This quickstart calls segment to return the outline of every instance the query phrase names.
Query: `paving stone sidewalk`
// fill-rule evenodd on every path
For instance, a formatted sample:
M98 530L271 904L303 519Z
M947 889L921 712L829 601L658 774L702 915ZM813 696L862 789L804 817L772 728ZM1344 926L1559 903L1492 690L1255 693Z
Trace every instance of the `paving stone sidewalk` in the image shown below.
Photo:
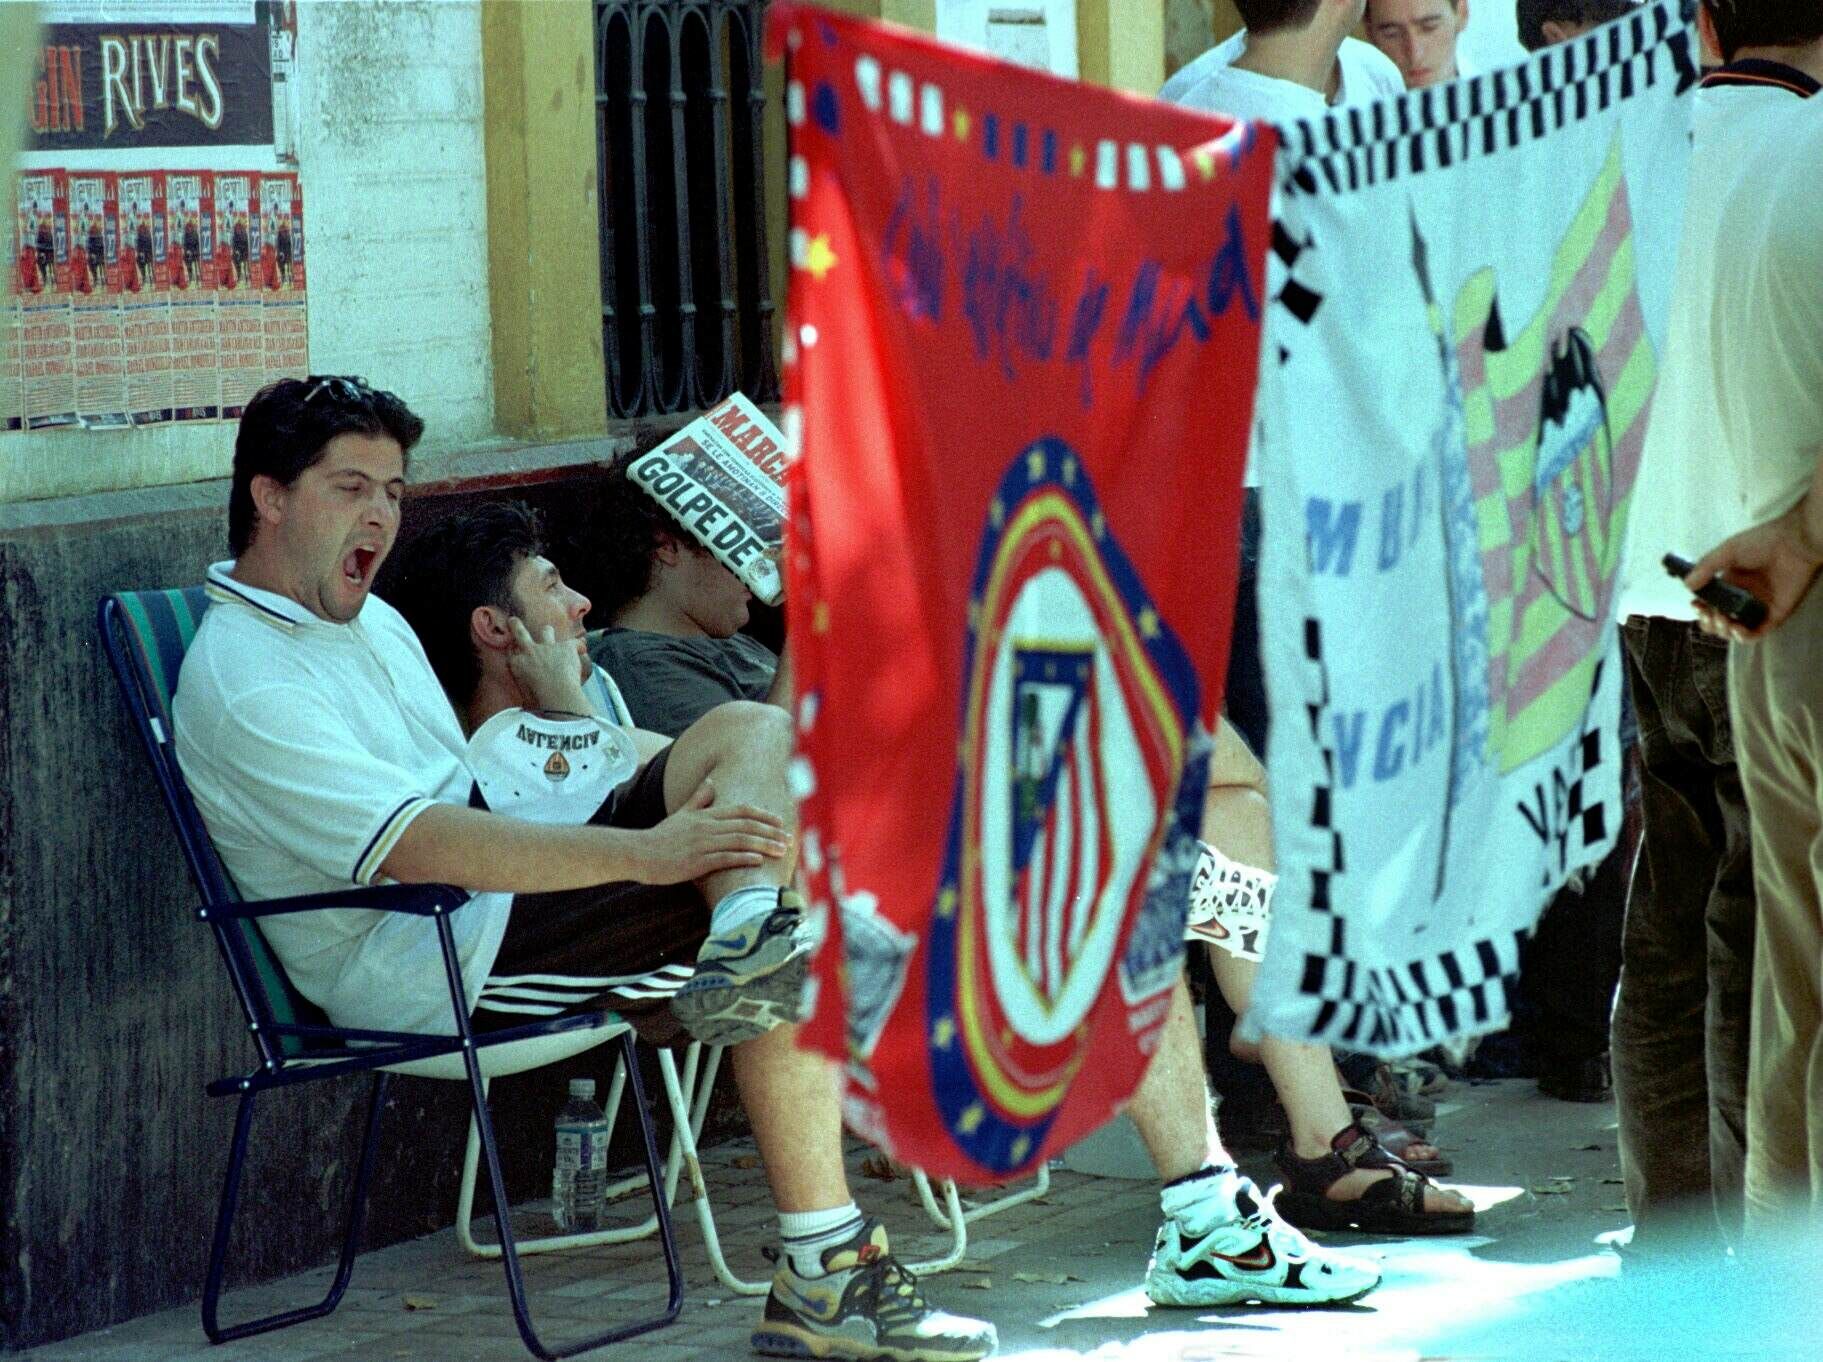
M1049 1196L976 1223L964 1268L927 1279L928 1293L948 1309L996 1320L1003 1357L1035 1362L1074 1358L1171 1360L1348 1358L1350 1362L1423 1362L1444 1358L1551 1359L1814 1358L1822 1355L1795 1320L1809 1311L1761 1311L1731 1265L1708 1261L1652 1284L1621 1278L1619 1259L1597 1239L1625 1226L1611 1105L1571 1105L1540 1096L1530 1082L1455 1087L1437 1130L1482 1212L1473 1236L1398 1241L1330 1236L1384 1262L1387 1281L1363 1302L1342 1310L1171 1311L1149 1306L1139 1288L1159 1212L1153 1182L1055 1172ZM218 1348L207 1345L194 1307L173 1310L22 1354L30 1362L518 1362L528 1356L517 1337L499 1263L468 1258L450 1230L362 1256L341 1309L327 1319ZM553 1345L662 1304L665 1279L656 1246L650 1241L525 1259L534 1316ZM745 1357L760 1301L736 1296L713 1276L692 1205L680 1204L676 1222L688 1288L682 1315L673 1326L589 1356L611 1362ZM704 1165L730 1265L740 1274L764 1280L769 1270L759 1251L775 1237L772 1212L750 1143L740 1140L705 1151ZM880 1181L861 1171L866 1149L853 1145L849 1165L858 1201L885 1220L904 1259L932 1257L948 1245L901 1180ZM326 1267L229 1295L222 1317L239 1319L320 1298L333 1273ZM526 1233L549 1228L539 1208L527 1207L515 1222ZM1270 1164L1247 1162L1263 1185L1271 1181Z

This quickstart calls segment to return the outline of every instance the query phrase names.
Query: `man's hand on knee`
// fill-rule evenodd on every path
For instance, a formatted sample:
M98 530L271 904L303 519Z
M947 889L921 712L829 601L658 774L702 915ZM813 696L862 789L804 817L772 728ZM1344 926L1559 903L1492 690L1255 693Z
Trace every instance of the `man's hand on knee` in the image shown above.
M784 818L747 804L716 805L713 783L705 779L682 807L644 834L636 854L640 873L634 878L649 884L681 883L724 870L756 867L789 854L792 836Z

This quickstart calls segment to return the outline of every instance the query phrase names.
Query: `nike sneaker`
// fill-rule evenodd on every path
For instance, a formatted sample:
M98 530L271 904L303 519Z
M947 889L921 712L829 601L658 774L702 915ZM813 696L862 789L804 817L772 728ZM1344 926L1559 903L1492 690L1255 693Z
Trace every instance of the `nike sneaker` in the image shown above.
M1146 1293L1153 1302L1163 1306L1208 1307L1254 1303L1295 1306L1343 1304L1361 1298L1381 1282L1380 1270L1368 1262L1323 1250L1279 1218L1251 1181L1234 1175L1232 1194L1213 1189L1185 1215L1168 1215L1160 1229L1146 1280Z
M699 950L694 974L671 999L670 1011L692 1038L709 1045L731 1045L760 1036L782 1024L800 1020L810 957L810 942L804 927L803 898L796 890L781 887L777 908L721 933L713 933Z
M992 1323L942 1312L928 1304L913 1274L892 1256L884 1227L870 1218L850 1240L821 1253L825 1275L810 1277L799 1275L776 1249L767 1251L778 1263L761 1323L751 1336L752 1349L763 1355L794 1358L884 1359L888 1362L975 1362L994 1351L998 1336Z

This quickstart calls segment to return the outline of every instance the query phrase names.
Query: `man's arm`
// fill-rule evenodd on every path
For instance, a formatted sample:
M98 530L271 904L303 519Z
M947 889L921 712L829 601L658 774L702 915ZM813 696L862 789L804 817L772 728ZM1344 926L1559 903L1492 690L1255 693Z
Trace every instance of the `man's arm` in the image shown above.
M1752 593L1767 606L1767 619L1758 630L1748 631L1699 601L1695 602L1705 632L1743 642L1756 641L1780 626L1804 599L1823 564L1823 450L1819 450L1818 460L1807 494L1788 512L1732 537L1706 554L1683 580L1694 592L1719 575Z
M764 697L764 702L773 704L790 711L793 706L793 684L790 649L788 641L781 650L771 686Z
M790 836L776 816L747 805L712 806L714 790L706 781L687 804L652 829L636 830L588 825L573 827L536 824L454 804L434 803L405 828L380 866L382 875L404 883L443 882L471 890L527 893L580 888L617 881L668 884L697 879L714 871L755 866L787 854Z

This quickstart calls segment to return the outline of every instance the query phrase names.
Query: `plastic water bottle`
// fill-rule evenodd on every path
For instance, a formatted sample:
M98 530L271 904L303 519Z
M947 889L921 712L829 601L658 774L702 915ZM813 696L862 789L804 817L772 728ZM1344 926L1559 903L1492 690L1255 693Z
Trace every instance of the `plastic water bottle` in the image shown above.
M595 1099L596 1085L593 1079L572 1079L569 1084L569 1099L556 1121L556 1152L552 1182L553 1217L559 1229L574 1232L588 1232L599 1228L606 1175L606 1158L610 1126Z

